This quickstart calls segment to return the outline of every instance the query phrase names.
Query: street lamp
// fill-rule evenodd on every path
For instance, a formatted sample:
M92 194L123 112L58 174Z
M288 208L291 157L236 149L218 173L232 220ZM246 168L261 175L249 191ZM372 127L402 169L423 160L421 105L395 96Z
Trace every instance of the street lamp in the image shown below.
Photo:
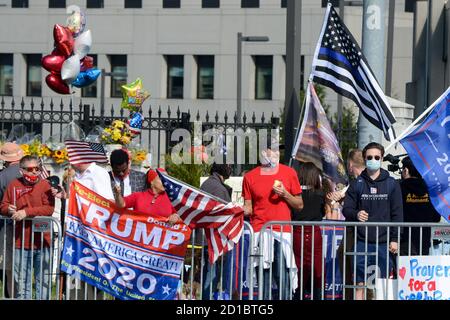
M270 37L264 36L243 36L240 31L237 35L237 123L241 123L242 105L242 90L241 86L242 78L242 41L251 42L268 42Z
M105 93L105 78L106 76L115 77L125 77L125 78L129 75L125 72L106 72L105 69L101 69L101 95L100 100L101 98L100 105L100 115L103 120L104 113Z

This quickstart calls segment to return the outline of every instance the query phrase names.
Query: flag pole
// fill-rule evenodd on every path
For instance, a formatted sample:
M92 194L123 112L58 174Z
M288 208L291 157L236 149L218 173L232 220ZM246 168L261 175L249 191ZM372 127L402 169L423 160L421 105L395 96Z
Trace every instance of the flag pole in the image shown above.
M304 99L303 99L301 111L300 116L298 122L297 128L297 132L294 141L293 148L297 147L296 146L297 140L299 136L301 130L301 126L305 112L306 103L306 99L307 95L306 96L307 91L305 91ZM293 160L294 158L293 154L294 150L291 150L291 153L289 163L289 167L292 167ZM306 85L309 85L311 81L312 80L308 79L308 84Z
M402 138L408 134L411 129L412 128L421 120L432 111L436 105L442 98L450 93L450 86L438 99L434 101L432 105L431 105L415 120L391 143L387 148L386 146L385 152L386 152L394 145L399 142Z

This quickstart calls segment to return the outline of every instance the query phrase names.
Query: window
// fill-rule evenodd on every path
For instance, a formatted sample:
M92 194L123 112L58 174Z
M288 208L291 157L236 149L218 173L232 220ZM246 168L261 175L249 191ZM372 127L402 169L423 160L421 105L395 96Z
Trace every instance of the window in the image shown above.
M127 76L125 75L127 72L127 55L110 55L109 58L111 66L111 73L122 74L122 75L111 76L111 92L110 97L122 97L121 86L126 84Z
M197 99L214 99L214 56L210 55L200 55L196 56L197 66Z
M272 74L273 56L254 56L255 70L255 99L265 99L270 100L272 97Z
M281 8L287 8L287 0L281 0Z
M27 68L27 96L41 96L42 92L42 85L41 80L42 74L41 69L41 62L42 54L26 54Z
M13 54L0 54L0 96L12 96L13 90Z
M49 8L66 8L66 1L64 0L49 0Z
M125 8L142 8L142 0L125 0Z
M27 8L29 7L28 0L12 0L11 5L12 8Z
M172 98L183 98L184 69L184 56L180 55L167 55L166 58L168 79L167 77L167 98L171 99Z
M259 0L241 0L241 8L259 8Z
M180 0L163 0L163 8L180 8Z
M333 7L338 8L339 6L339 4L340 0L322 0L321 6L322 8L327 7L329 1L331 3Z
M102 0L87 0L86 4L86 8L104 8L104 1Z
M220 0L202 0L202 8L220 8Z
M97 97L97 81L92 84L86 87L83 87L81 90L81 96L84 97ZM97 55L89 54L89 56L93 58L93 68L96 68L97 66Z

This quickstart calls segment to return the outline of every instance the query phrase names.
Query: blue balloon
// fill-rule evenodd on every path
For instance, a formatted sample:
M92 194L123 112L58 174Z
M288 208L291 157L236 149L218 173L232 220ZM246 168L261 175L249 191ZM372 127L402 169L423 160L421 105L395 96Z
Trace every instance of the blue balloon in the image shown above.
M95 68L92 68L85 71L81 71L78 75L76 79L71 84L76 87L79 88L85 87L90 85L96 81L99 76L100 76L101 72L100 70Z

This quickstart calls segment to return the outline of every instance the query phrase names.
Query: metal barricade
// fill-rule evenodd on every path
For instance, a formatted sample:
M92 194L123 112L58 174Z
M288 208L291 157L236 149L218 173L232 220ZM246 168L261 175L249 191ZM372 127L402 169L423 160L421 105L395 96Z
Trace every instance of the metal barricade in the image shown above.
M52 217L43 217L27 218L22 221L18 222L6 217L0 217L0 254L1 282L0 299L9 299L44 300L59 299L60 281L59 273L61 244L61 226L58 220Z
M186 254L184 269L178 290L179 299L194 300L253 300L254 296L254 291L253 282L254 274L252 248L253 241L253 229L248 222L245 222L242 236L240 242L230 251L221 256L214 264L210 264L208 260L208 249L205 232L204 230L192 230L191 243Z
M392 300L392 282L398 274L397 260L401 256L429 255L431 246L431 228L447 228L447 224L433 223L394 223L325 221L318 222L297 222L275 221L265 224L259 233L255 233L255 251L253 255L257 258L256 264L258 268L258 299L270 300L274 299L287 300L296 299L300 300L373 299ZM397 243L397 250L393 254L390 249L391 242Z

